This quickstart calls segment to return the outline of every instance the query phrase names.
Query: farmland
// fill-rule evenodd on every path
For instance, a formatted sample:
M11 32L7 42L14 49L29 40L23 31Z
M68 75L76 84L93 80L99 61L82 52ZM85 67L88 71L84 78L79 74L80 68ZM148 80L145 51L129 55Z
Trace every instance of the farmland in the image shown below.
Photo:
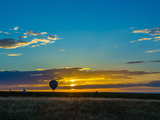
M0 102L0 120L159 120L160 114L160 101L158 98L158 94L153 94L152 98L156 97L154 98L156 99L150 99L150 97L146 98L145 98L142 93L143 99L137 99L136 97L130 98L127 97L131 96L133 94L127 95L126 99L121 93L117 98L113 96L119 93L110 93L110 96L106 97L105 96L103 92L103 96L101 95L96 95L93 93L59 93L55 94L55 92L52 96L48 93L29 93L28 95L20 94L16 96L17 92L11 95L10 95L6 92L5 94L3 91L3 96L1 93ZM145 94L146 96L148 95L149 97L149 94ZM111 97L112 94L112 98Z

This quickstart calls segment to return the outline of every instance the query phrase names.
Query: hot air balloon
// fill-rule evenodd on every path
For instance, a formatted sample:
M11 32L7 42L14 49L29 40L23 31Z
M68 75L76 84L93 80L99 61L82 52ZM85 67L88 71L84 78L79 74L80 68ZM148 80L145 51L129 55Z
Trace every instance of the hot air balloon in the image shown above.
M59 83L55 80L51 80L49 83L49 86L54 90L57 88L58 84Z

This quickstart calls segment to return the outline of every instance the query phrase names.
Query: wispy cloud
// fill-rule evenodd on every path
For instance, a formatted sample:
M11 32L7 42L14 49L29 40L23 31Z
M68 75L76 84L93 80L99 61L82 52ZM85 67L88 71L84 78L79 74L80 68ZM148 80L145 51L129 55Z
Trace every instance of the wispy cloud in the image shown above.
M57 35L49 35L47 39L54 40L58 40L59 39Z
M151 60L153 61L149 61L152 62L160 62L160 60Z
M26 35L33 36L31 35L36 36L41 35L41 33L39 33L32 31L28 31L25 33L23 34Z
M152 60L148 61L135 61L127 62L127 64L137 64L147 62L160 62L160 60Z
M151 50L145 52L149 53L160 52L160 49L156 50Z
M30 43L23 41L17 41L14 39L0 39L0 48L9 49L13 49L24 46L26 46Z
M45 45L49 43L53 43L56 41L52 40L42 39L35 38L29 42L18 40L18 41L14 39L0 39L0 48L9 49L15 49L16 48L28 46L34 44L33 46L36 47L36 46ZM42 44L43 43L45 44ZM37 44L39 45L36 45Z
M154 37L155 40L153 41L159 41L160 40L160 36Z
M63 49L60 49L56 51L62 52L65 52L67 50Z
M16 27L13 28L13 30L18 30L20 28L16 26Z
M39 45L33 45L30 47L37 47L41 45Z
M140 39L137 40L140 41L151 40L153 38L142 38Z
M12 33L4 32L4 34L9 35L13 34Z
M134 41L130 41L130 43L134 43L138 41L136 40Z
M131 33L149 33L151 31L148 29L144 29L140 30L135 30Z
M21 56L23 54L19 53L15 53L17 54L9 54L6 56Z
M140 38L140 39L132 41L129 42L132 43L133 43L137 42L142 41L152 40L152 38Z
M47 32L41 32L41 35L47 34Z
M44 45L55 43L55 40L61 39L55 34L53 35L48 35L48 33L46 32L35 32L30 30L30 31L25 32L23 33L15 34L15 32L13 34L12 38L6 38L0 39L0 48L7 49L15 49L20 47L24 47L28 46L35 47L39 46ZM0 31L0 33L3 33L7 35L12 35L12 33ZM19 30L19 26L18 28L17 26L12 29L9 30L13 30L16 31Z
M147 34L151 37L147 37L141 38L139 39L134 41L130 41L130 43L133 43L139 41L147 41L145 40L159 41L160 40L160 36L157 35L160 35L160 28L150 28L148 29L135 30L131 33L142 33L140 34L144 33L142 34ZM159 52L160 50L159 49L157 50L150 50L144 52L149 53ZM154 36L156 37L153 37Z
M35 36L41 36L49 33L45 32L38 32L40 33L32 31L26 31L28 32L24 33L24 35Z
M151 28L147 29L143 29L139 30L134 30L133 33L145 33L153 36L158 35L160 35L160 28Z
M158 36L156 37L153 38L160 39L160 36Z
M34 48L40 46L47 46L48 44L52 44L56 42L54 41L61 39L55 34L49 34L46 32L35 32L31 30L27 31L19 28L19 27L16 26L16 27L11 28L9 32L5 31L2 31L1 29L0 33L4 35L2 37L1 35L0 44L0 49L10 49L25 48L23 47L28 48ZM19 56L23 54L8 54L7 52L8 56ZM62 49L60 50L57 51L63 52L66 50L64 49Z
M127 64L135 64L140 63L144 63L144 61L133 61L131 62L127 62Z
M27 36L18 36L19 39L23 38L27 38Z

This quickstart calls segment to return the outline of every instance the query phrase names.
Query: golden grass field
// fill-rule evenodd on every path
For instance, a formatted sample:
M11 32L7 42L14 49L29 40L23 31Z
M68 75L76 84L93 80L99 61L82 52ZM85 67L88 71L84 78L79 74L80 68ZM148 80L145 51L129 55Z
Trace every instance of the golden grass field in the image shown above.
M160 118L160 100L148 100L140 99L142 100L137 99L107 98L80 98L50 97L0 97L0 120L159 120Z

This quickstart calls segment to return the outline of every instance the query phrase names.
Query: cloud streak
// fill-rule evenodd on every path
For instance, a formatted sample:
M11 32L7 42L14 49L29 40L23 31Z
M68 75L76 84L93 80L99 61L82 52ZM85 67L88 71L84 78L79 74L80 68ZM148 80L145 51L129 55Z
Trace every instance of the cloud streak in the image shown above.
M151 40L153 38L140 38L142 39L138 39L138 41L142 41Z
M20 28L16 26L16 27L13 28L13 30L18 30Z
M21 56L23 54L19 53L15 53L17 54L9 54L6 56Z
M151 60L153 61L149 61L152 62L160 62L160 60Z
M34 44L32 47L34 46L34 47L42 45L50 44L56 42L54 40L42 39L35 38L29 42L19 40L11 39L0 39L0 48L9 49L15 49L16 48L28 46Z
M118 70L102 70L92 71L88 69L84 68L69 68L53 69L45 70L41 68L34 71L0 71L0 77L1 75L0 84L4 86L5 86L6 89L10 88L19 89L26 87L26 88L35 89L40 89L44 88L46 89L50 89L48 84L50 80L59 78L58 79L59 85L59 89L69 89L73 88L77 89L96 88L118 88L122 87L143 86L153 86L155 87L160 85L156 85L156 82L145 82L137 83L133 82L129 82L133 77L135 81L135 76L139 77L142 76L147 75L160 74L160 72L156 72L138 71Z
M47 39L54 40L58 40L59 39L58 36L54 35L49 35Z
M18 41L14 39L0 39L0 48L9 49L14 49L19 47L23 47L29 45L29 43L27 42L18 40Z
M60 49L56 51L62 52L65 52L67 50L63 49Z
M148 61L133 61L125 63L127 64L136 64L148 62L154 62L152 63L160 62L160 60L152 60Z
M134 61L130 62L127 62L127 64L133 64L144 63L144 61Z
M133 43L143 41L148 41L153 39L151 38L141 38L139 39L134 41L130 41L130 43Z
M156 50L151 50L145 52L147 53L151 53L160 52L160 49Z
M35 36L41 35L41 33L39 33L31 31L26 31L28 32L24 33L24 35Z

